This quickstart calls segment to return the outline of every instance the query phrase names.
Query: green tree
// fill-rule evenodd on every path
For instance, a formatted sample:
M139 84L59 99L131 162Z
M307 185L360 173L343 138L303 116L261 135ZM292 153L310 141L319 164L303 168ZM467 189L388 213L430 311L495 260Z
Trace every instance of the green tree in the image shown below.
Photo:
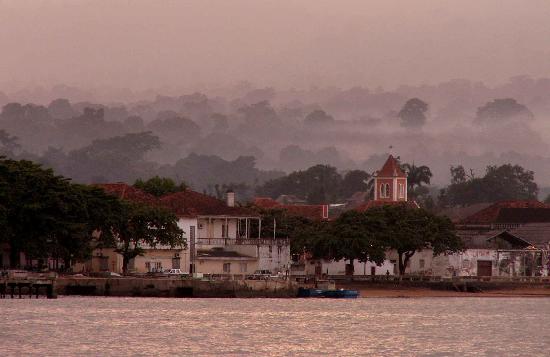
M407 101L399 112L397 116L401 119L400 125L404 127L415 128L420 128L425 124L426 120L426 114L428 110L428 104L421 100L417 98L412 98Z
M67 164L64 169L76 180L80 182L90 182L92 177L102 177L109 181L127 181L134 180L150 170L152 165L145 161L145 154L160 147L160 140L149 132L142 133L133 133L106 139L95 140L91 145L70 152L67 158Z
M434 256L442 254L447 254L457 252L463 249L463 244L460 238L456 234L452 222L446 217L436 216L422 209L410 208L404 205L392 206L387 206L370 208L365 214L371 216L371 220L379 222L381 228L375 231L376 241L381 241L384 246L397 252L400 276L404 274L409 260L417 251L424 249L432 249Z
M73 260L84 260L89 256L92 231L105 229L106 220L104 215L110 213L117 202L99 190L71 183L68 179L54 174L52 170L43 168L39 165L29 161L0 159L0 210L3 233L0 238L10 246L10 264L14 267L19 266L19 253L24 252L28 258L43 259L48 257L61 258L67 263Z
M523 200L536 199L538 191L538 187L534 180L534 172L526 169L518 165L505 164L500 166L493 165L487 167L484 177L476 177L472 171L468 176L462 166L455 167L451 167L451 184L441 191L440 196L440 205L447 206L468 205L476 203L489 202L494 202L504 200Z
M519 103L514 98L506 98L504 99L495 99L478 108L476 114L475 122L482 124L488 124L508 121L518 119L521 121L528 121L533 120L534 117L531 111L524 105Z
M372 185L370 179L371 175L364 171L360 170L352 170L345 173L342 180L341 184L340 195L341 198L348 198L356 192L361 191L369 191Z
M333 117L325 112L326 111L320 110L318 109L311 112L305 117L304 122L307 125L313 126L318 125L322 125L334 123L335 121Z
M267 182L256 190L258 194L275 198L283 194L291 194L307 200L311 204L318 204L332 202L338 200L342 178L334 167L327 165L315 165L304 171L297 171L285 176Z
M135 180L134 187L138 188L144 191L157 197L162 196L166 194L184 191L188 186L183 182L176 184L175 181L170 178L155 176L145 181L141 179Z
M422 186L424 184L429 185L432 177L432 173L429 167L424 165L416 166L413 162L413 164L404 163L406 164L401 165L403 170L407 173L407 182L409 191L411 191L418 187Z
M350 261L350 266L353 271L354 261L365 262L370 261L378 264L382 264L385 258L385 248L383 242L380 238L379 232L384 229L383 222L368 214L362 212L352 211L347 211L337 218L332 225L332 227L336 241L335 243L338 248L333 256L334 260L346 259Z
M177 217L169 211L163 208L133 202L123 201L121 212L113 226L113 233L116 240L116 251L123 257L123 272L127 274L129 261L138 256L143 255L144 251L143 247L148 246L153 248L159 245L166 245L172 248L176 246L186 247L186 241L184 237L184 232L177 226Z

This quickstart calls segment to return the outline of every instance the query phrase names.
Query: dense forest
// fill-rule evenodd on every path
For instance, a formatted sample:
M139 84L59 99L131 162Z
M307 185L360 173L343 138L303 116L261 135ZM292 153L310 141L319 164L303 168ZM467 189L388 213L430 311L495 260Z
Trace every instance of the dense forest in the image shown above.
M415 168L425 167L422 180L413 179L411 194L430 207L437 204L449 205L516 197L544 197L550 184L550 160L547 139L550 135L545 120L550 112L550 79L520 76L496 87L466 80L455 80L435 85L403 86L391 91L358 87L346 89L332 88L312 88L308 90L279 90L242 83L233 87L182 95L160 95L149 92L118 91L106 99L106 93L62 86L45 89L0 92L0 154L16 159L29 159L40 163L79 183L96 183L122 181L130 183L156 176L169 178L203 192L219 196L229 188L234 189L243 200L256 195L296 194L311 203L343 201L357 191L368 191L371 174L381 166L389 152L399 155L403 163ZM469 192L468 187L481 187L493 177L512 173L512 188L499 195L479 189Z

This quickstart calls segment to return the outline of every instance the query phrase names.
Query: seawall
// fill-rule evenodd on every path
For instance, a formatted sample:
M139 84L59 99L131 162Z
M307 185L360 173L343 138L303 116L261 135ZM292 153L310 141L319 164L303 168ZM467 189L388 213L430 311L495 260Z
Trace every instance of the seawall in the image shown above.
M68 277L58 277L56 284L56 290L59 295L115 296L174 297L280 297L295 297L297 293L297 285L291 282L279 280L206 280L174 278L144 278L132 277L110 278Z

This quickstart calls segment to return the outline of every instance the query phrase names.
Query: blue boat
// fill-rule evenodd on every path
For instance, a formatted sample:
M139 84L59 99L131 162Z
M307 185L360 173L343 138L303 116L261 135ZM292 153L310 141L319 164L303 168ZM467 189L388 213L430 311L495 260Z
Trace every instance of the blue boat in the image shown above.
M321 289L308 288L304 288L300 287L298 290L298 294L297 297L305 298L314 297L324 297L323 293L324 293L325 290Z
M359 292L355 290L352 290L340 289L338 290L325 290L323 295L327 298L339 298L354 299L358 297L359 297Z
M346 298L351 299L359 297L359 292L355 290L348 290L344 289L334 290L321 289L309 288L299 288L298 292L297 297L304 298L316 297L319 298Z

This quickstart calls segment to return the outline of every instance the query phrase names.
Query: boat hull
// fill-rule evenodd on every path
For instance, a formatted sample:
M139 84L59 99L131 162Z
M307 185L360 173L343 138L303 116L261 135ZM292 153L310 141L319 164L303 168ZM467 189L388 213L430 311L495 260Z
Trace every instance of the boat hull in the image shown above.
M297 297L304 298L334 298L353 299L359 297L359 292L355 290L345 290L347 289L334 290L307 288L299 288Z

